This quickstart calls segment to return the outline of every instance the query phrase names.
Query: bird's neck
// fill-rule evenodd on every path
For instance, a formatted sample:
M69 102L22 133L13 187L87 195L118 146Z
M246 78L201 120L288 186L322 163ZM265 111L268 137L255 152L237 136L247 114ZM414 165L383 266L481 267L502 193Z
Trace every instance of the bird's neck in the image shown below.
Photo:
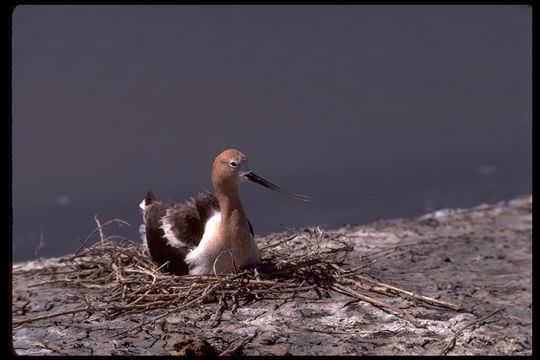
M221 232L224 237L233 244L238 245L243 245L251 240L248 222L239 195L238 188L225 189L227 190L225 192L218 188L214 190L219 203L221 215Z
M232 187L225 189L220 188L222 187L215 187L215 194L220 206L220 210L222 217L226 217L237 211L243 215L244 215L244 211L240 199L239 192L237 187Z

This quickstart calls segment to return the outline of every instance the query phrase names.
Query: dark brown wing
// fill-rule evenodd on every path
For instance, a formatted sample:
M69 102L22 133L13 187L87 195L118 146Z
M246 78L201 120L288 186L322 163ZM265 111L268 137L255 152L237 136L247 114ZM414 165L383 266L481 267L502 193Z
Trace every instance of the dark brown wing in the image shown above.
M171 208L167 210L166 219L161 220L170 224L170 230L176 239L181 242L186 246L190 248L196 247L199 243L203 235L206 223L213 214L220 211L219 204L215 195L209 192L201 192L187 201L177 203Z
M189 269L184 259L189 250L197 246L202 238L206 222L214 213L219 211L219 204L215 196L207 191L198 194L189 200L171 205L165 205L155 200L155 196L148 191L145 201L144 218L147 243L151 256L160 266L169 260L169 264L163 269L176 274L187 274ZM164 228L169 230L166 238Z
M169 263L163 269L174 274L188 274L188 266L184 261L185 251L168 245L167 240L164 236L164 232L161 226L161 218L166 214L166 206L160 202L156 201L154 195L149 191L145 199L144 219L147 245L152 259L160 266L168 261Z

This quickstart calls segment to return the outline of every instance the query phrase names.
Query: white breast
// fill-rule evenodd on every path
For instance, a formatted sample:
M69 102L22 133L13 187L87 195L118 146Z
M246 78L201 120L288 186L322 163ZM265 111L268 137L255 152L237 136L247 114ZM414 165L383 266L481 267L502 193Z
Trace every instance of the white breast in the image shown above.
M221 219L221 214L217 212L210 217L206 224L203 236L198 246L186 255L185 261L190 267L190 274L200 275L201 274L228 273L235 272L235 267L255 266L260 264L260 254L253 238L251 238L251 243L246 254L233 254L233 250L230 243L221 239L220 229Z

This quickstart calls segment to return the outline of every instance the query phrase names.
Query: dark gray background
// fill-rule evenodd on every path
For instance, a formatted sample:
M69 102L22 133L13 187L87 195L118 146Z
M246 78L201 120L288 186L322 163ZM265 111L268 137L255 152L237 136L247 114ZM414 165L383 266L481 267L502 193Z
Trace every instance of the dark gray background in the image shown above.
M293 227L319 225L332 229L346 223L360 224L381 218L416 215L444 207L466 207L506 199L532 191L532 9L526 6L18 6L13 13L13 260L33 258L41 238L44 245L39 256L59 255L75 250L94 227L94 213L103 221L118 217L131 223L131 227L109 227L107 234L123 234L138 240L139 202L149 188L160 198L181 200L210 187L209 174L213 158L224 148L235 147L247 154L253 171L290 191L312 195L311 204L285 199L252 183L243 184L241 191L245 207L257 234L283 230L280 224Z

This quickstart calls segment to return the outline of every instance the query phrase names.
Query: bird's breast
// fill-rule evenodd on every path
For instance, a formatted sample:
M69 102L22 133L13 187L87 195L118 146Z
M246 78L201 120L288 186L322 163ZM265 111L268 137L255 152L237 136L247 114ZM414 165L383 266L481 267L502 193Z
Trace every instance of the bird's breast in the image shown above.
M228 273L233 272L242 268L256 266L260 264L260 254L255 242L249 231L249 225L246 224L247 229L243 229L239 223L235 221L235 217L223 219L221 212L217 212L206 221L204 232L201 240L197 247L187 254L185 260L190 268L190 274L201 274Z

